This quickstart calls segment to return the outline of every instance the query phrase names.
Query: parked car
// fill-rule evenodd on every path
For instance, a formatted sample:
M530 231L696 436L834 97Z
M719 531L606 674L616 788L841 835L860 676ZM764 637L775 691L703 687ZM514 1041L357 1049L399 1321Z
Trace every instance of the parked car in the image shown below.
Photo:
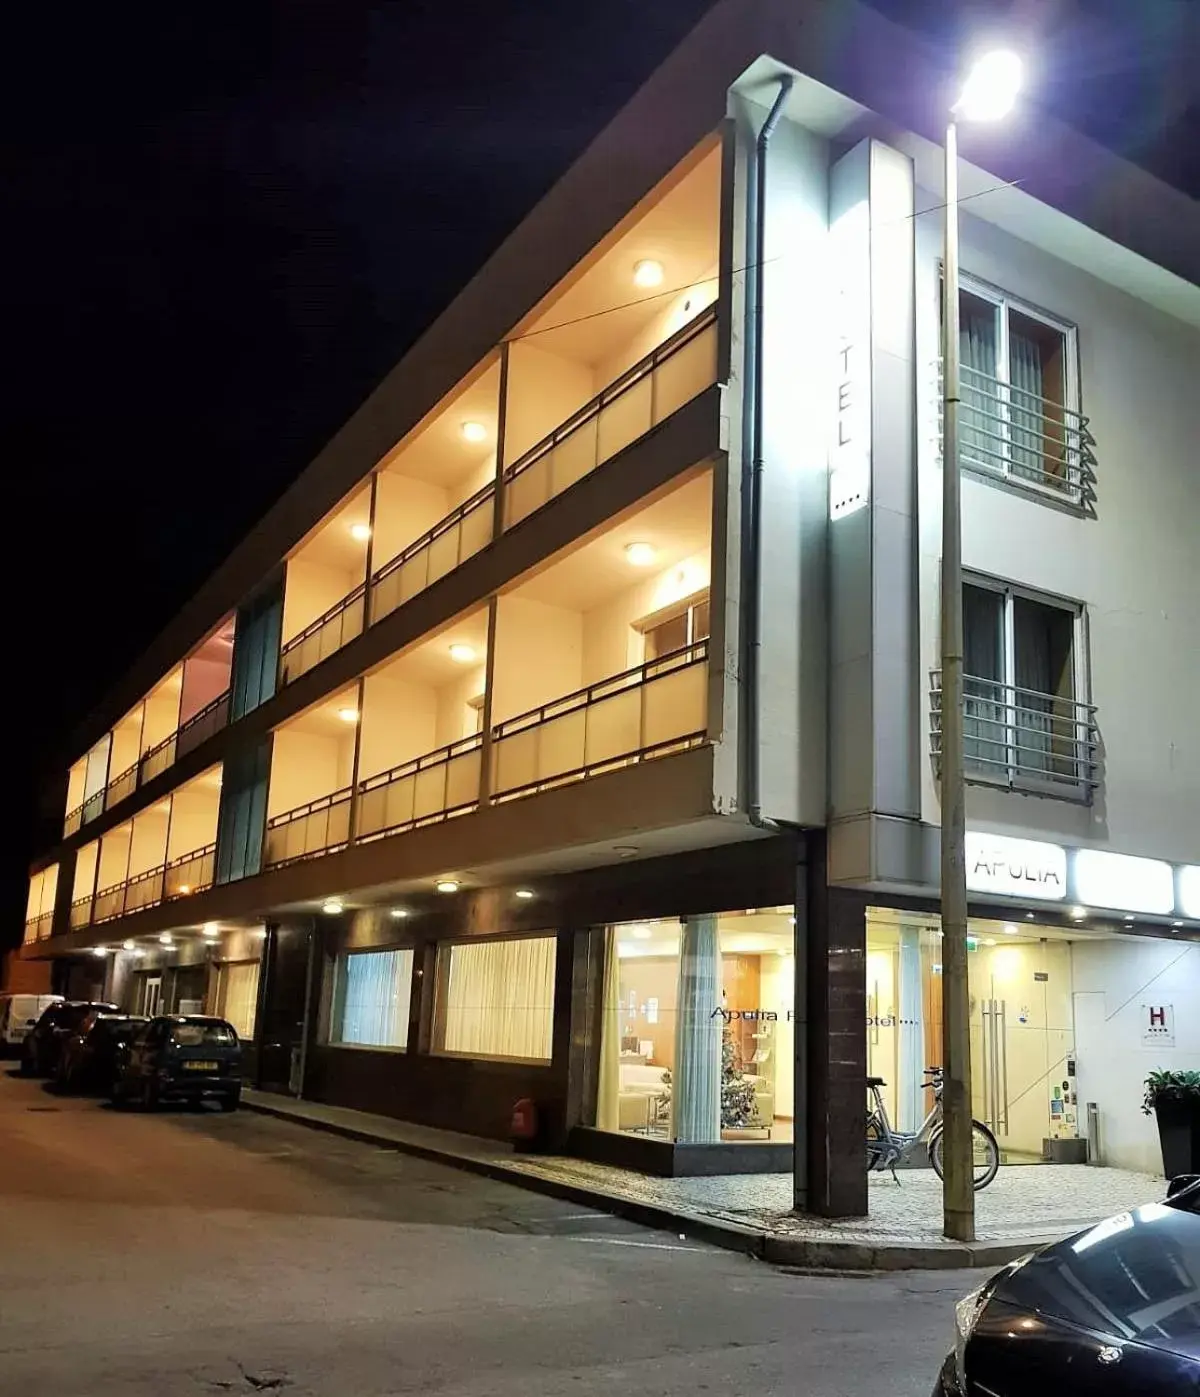
M1166 1203L1144 1206L1117 1215L1084 1232L1011 1263L956 1306L956 1347L946 1358L933 1397L997 1397L1077 1394L1088 1397L1185 1397L1200 1393L1200 1175L1174 1179Z
M239 1107L242 1083L240 1042L233 1026L221 1018L192 1015L157 1016L120 1052L112 1090L113 1105L121 1106L136 1101L149 1110L170 1099L197 1103L216 1099L224 1111L234 1111Z
M102 1012L95 1012L83 1020L76 1032L66 1039L60 1054L55 1076L57 1085L63 1091L109 1090L115 1078L119 1055L149 1021L146 1017Z
M55 1072L62 1048L68 1038L77 1031L82 1022L95 1012L118 1012L118 1006L107 1002L81 1001L63 1001L47 1007L22 1044L20 1070L25 1075L51 1075Z
M51 1005L62 1002L62 996L50 994L29 994L7 993L0 996L0 1055L19 1048L45 1009Z

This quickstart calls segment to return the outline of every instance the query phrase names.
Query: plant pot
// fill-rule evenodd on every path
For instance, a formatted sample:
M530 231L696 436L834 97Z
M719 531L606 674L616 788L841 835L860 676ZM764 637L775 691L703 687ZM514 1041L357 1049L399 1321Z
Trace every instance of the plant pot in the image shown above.
M1159 1101L1155 1106L1165 1177L1169 1180L1179 1175L1200 1172L1200 1098L1185 1098Z

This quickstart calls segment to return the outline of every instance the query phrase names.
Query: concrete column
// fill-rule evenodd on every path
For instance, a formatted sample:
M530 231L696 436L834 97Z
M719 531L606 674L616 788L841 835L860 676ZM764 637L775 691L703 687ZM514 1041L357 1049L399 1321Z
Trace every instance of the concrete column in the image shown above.
M672 1138L679 1144L717 1143L720 1139L721 1046L722 1038L720 962L717 919L710 915L686 919L682 925L679 963L675 1039L675 1064L672 1076L671 1111Z

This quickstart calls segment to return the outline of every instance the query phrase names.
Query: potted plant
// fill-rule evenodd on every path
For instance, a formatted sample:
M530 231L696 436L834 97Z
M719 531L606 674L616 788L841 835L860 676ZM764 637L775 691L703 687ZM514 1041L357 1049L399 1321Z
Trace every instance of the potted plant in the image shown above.
M1146 1077L1143 1113L1156 1115L1165 1175L1168 1180L1179 1175L1200 1172L1200 1070L1161 1070L1152 1072Z

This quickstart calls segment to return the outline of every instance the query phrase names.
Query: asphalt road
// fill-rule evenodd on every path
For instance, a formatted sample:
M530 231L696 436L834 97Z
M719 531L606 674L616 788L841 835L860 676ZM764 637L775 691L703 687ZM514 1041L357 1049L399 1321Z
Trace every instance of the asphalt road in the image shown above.
M0 1068L0 1397L168 1397L281 1391L289 1397L356 1397L416 1393L453 1397L673 1397L705 1393L850 1397L881 1390L893 1397L926 1397L950 1336L953 1301L975 1282L972 1273L918 1273L872 1278L789 1275L735 1255L460 1172L252 1113L116 1113L95 1101L61 1098Z

